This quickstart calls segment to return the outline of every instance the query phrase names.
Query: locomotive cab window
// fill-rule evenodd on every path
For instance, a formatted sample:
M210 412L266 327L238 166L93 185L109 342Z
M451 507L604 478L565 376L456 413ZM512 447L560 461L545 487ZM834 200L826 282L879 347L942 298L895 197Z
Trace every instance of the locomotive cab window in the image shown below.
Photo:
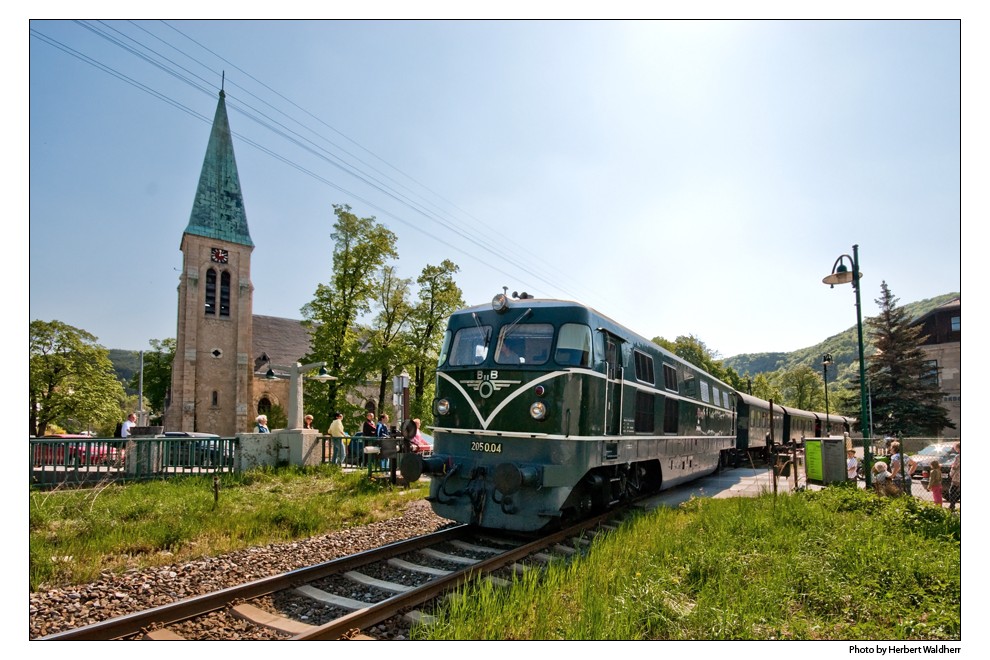
M495 355L495 362L499 364L542 364L548 362L554 331L553 326L549 324L513 324L505 327L501 330Z
M491 326L476 326L463 328L457 331L451 342L450 351L450 365L455 366L475 366L481 364L487 358L491 332Z
M590 363L592 336L590 327L582 324L563 324L560 329L554 358L557 363L563 366L575 366L588 367Z

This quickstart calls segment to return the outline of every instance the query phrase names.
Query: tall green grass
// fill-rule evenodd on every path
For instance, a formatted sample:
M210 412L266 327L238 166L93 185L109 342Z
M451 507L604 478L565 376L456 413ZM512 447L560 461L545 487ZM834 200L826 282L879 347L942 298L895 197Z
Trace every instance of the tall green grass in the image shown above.
M222 475L216 492L212 476L192 476L123 485L109 483L87 490L31 491L29 507L29 569L31 590L88 582L98 578L100 573L176 563L208 555L217 555L254 545L294 540L398 516L403 503L426 494L427 482L412 484L411 491L394 488L385 480L369 480L366 474L342 472L338 466L327 465L311 468L292 467L260 469L237 475Z
M619 531L595 542L587 556L570 562L559 561L542 572L527 573L506 590L482 581L469 584L432 625L414 629L416 639L455 640L859 640L867 639L952 640L960 637L960 519L937 507L908 498L880 498L856 489L831 488L820 491L754 498L692 500L676 509L659 509L626 521Z

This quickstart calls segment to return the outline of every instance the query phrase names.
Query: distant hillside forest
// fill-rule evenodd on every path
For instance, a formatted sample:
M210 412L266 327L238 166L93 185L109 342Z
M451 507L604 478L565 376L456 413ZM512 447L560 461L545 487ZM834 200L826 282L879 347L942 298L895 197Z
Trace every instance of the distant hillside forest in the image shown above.
M781 370L786 371L801 366L808 366L820 374L822 369L822 356L826 353L831 353L834 363L829 369L829 384L836 383L836 387L843 387L858 375L859 362L857 328L855 324L843 332L827 338L815 345L788 353L780 352L743 354L723 359L722 363L744 377L753 377L762 373L769 373ZM912 320L918 319L937 307L959 297L960 293L949 293L937 297L898 306L904 309ZM874 351L869 339L866 317L863 317L865 352L868 358Z
M858 351L857 330L854 324L846 331L825 339L816 345L788 353L780 352L743 354L723 359L721 363L731 368L744 378L779 371L786 371L802 365L809 366L820 374L822 354L831 353L834 363L829 370L829 384L841 388L853 379L858 371ZM124 385L129 395L134 395L138 392L128 387L139 368L139 352L110 349L109 354L118 378ZM939 306L959 296L959 293L951 293L902 306L912 319L917 319ZM873 353L865 326L866 319L864 318L864 336L867 357Z

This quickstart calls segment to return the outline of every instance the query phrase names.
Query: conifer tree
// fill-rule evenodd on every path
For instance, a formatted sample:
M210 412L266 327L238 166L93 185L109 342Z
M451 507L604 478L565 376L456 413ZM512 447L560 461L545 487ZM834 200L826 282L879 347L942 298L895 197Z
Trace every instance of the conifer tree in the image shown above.
M880 315L867 319L868 334L876 350L868 359L867 376L870 387L874 435L907 436L934 436L944 428L955 428L940 402L942 397L935 375L921 348L924 337L920 326L912 326L905 310L897 306L898 301L884 280L881 284L881 297L876 301L880 308Z

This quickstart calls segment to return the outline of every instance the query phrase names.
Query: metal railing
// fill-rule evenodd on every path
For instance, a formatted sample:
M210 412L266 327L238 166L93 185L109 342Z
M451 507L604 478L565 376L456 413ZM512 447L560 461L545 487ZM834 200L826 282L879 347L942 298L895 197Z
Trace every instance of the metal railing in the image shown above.
M88 439L30 438L29 471L31 486L52 487L62 485L91 485L102 482L147 479L186 474L207 474L236 471L236 454L239 450L238 438L183 438L149 437L145 438L113 439L93 438Z

